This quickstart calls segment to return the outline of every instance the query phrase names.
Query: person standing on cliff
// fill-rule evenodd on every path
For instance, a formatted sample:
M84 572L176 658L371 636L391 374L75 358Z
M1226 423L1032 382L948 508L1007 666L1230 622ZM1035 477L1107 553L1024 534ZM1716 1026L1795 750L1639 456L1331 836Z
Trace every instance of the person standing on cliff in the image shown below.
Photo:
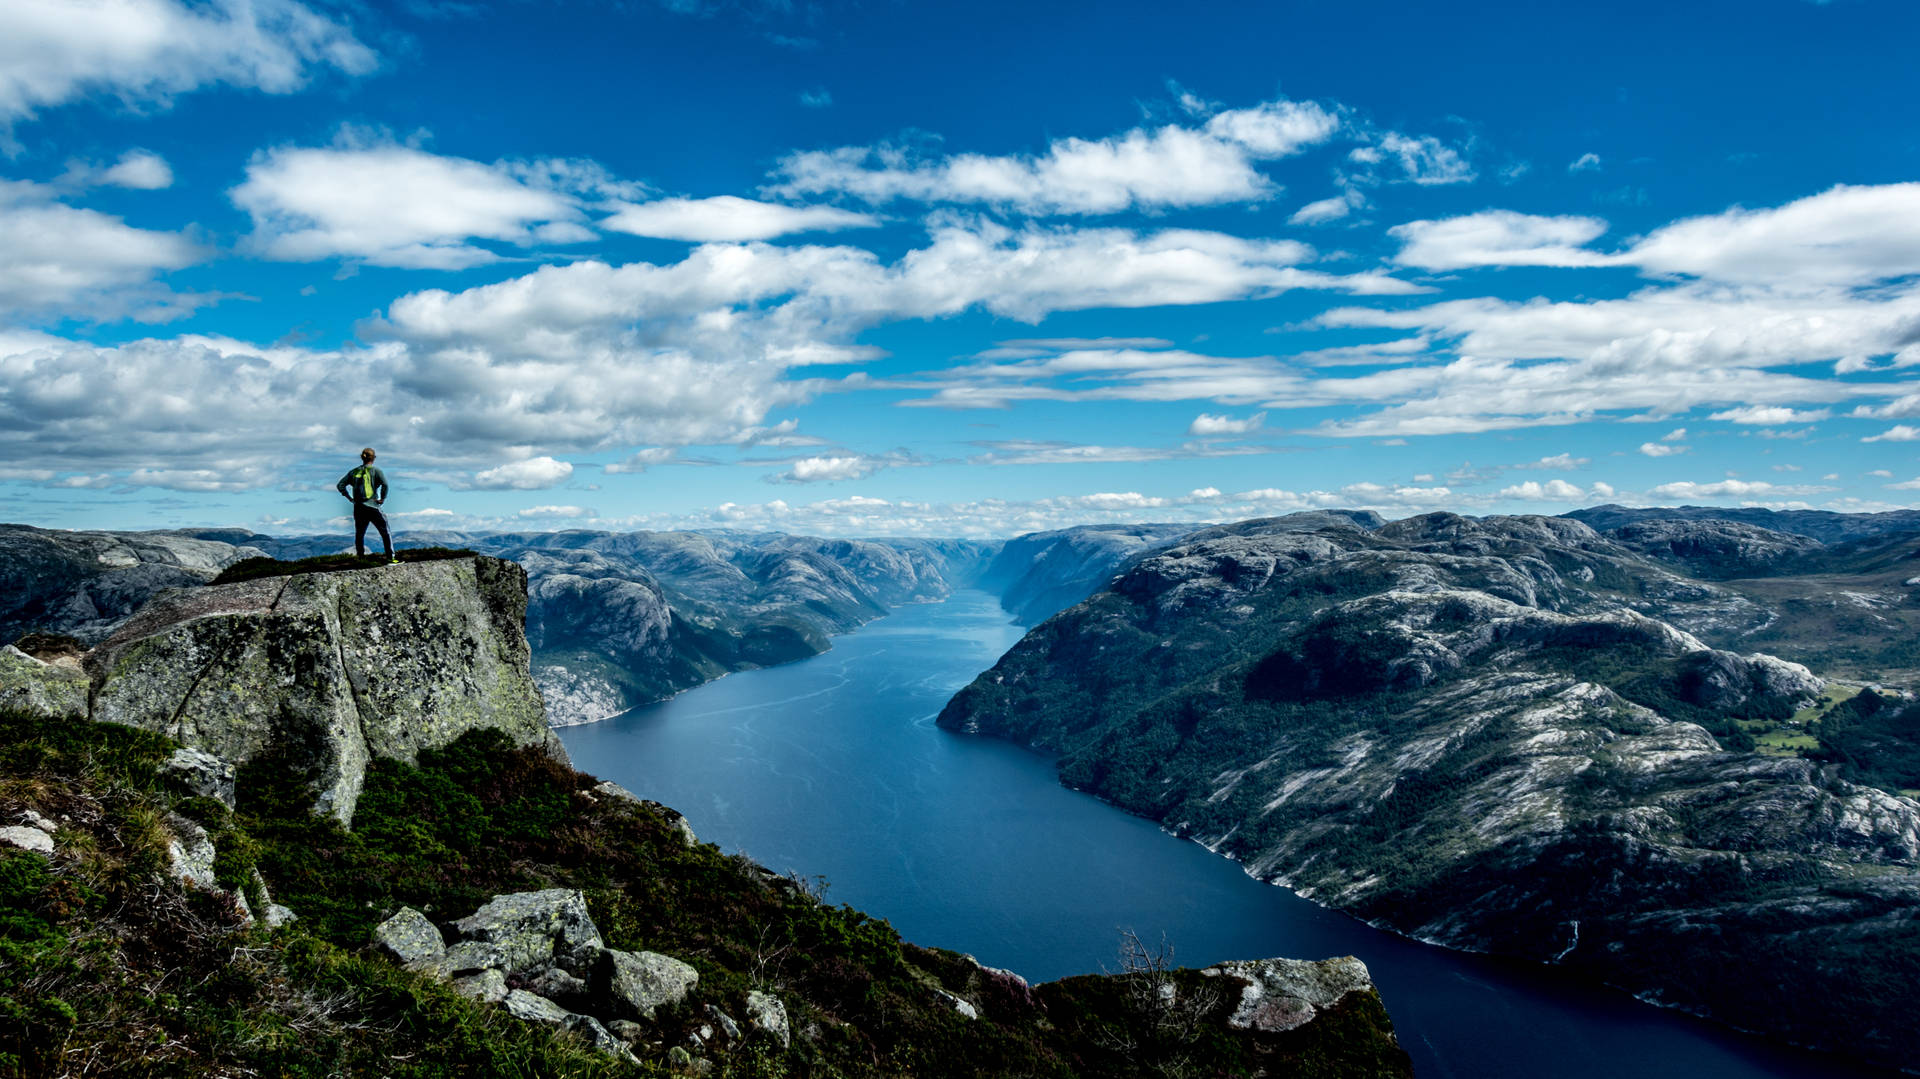
M380 508L388 494L388 484L382 471L373 464L377 453L369 446L360 452L361 465L344 475L336 486L340 493L354 503L355 539L355 553L357 557L365 557L365 533L370 523L376 527L383 543L389 563L397 564L399 560L395 557L387 520Z

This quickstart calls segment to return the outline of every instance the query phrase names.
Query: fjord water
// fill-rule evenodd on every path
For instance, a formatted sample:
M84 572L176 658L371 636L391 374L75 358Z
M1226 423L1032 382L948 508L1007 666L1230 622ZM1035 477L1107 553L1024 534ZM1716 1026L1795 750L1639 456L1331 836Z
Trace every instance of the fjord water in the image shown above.
M1445 1079L1838 1077L1883 1074L1842 1061L1781 1048L1535 969L1445 951L1381 932L1248 877L1235 864L1159 831L1153 824L1058 785L1050 759L1004 742L941 731L933 721L945 701L1022 635L987 593L967 591L941 604L908 607L835 641L832 651L794 664L734 675L607 721L559 731L577 767L683 811L701 838L747 854L776 870L826 878L829 898L888 919L908 940L967 952L1036 981L1116 968L1120 930L1171 943L1181 966L1202 966L1233 958L1358 956L1368 965L1419 1076Z

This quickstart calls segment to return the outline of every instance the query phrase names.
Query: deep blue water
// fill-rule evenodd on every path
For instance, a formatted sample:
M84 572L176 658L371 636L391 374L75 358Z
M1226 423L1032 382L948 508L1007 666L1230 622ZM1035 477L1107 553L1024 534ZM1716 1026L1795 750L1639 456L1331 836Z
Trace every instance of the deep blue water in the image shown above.
M1182 966L1202 966L1230 958L1359 956L1371 971L1422 1079L1742 1079L1878 1075L1833 1059L1775 1046L1534 969L1448 952L1379 931L1246 876L1237 865L1159 831L1155 825L1058 785L1050 759L1004 742L940 731L933 720L950 695L995 662L1022 634L986 592L962 592L946 603L907 608L835 641L831 652L786 666L737 674L604 722L560 731L577 767L683 811L701 838L747 854L773 869L826 878L829 898L886 918L910 941L964 951L1036 981L1117 968L1119 933L1128 927L1150 943L1166 938Z

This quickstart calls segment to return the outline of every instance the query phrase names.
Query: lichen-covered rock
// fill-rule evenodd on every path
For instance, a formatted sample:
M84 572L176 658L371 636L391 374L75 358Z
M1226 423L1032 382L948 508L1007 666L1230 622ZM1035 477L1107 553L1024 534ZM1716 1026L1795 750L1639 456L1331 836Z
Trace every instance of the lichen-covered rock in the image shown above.
M774 1038L784 1047L791 1046L791 1032L788 1016L783 1002L776 996L757 990L749 990L746 999L746 1019L751 1029Z
M454 927L464 938L497 946L504 958L504 969L517 972L549 964L558 956L567 957L600 949L603 943L580 891L569 889L549 889L541 891L498 895L473 914L454 923Z
M214 799L232 809L235 805L235 769L232 764L204 751L190 748L177 749L160 768L162 774L173 777L194 794Z
M169 814L165 821L169 834L167 848L169 873L178 880L211 891L220 891L214 868L216 850L208 834L202 826L177 814Z
M509 991L503 1002L505 1009L514 1016L525 1021L536 1022L557 1026L563 1024L572 1013L543 996L519 989Z
M525 978L528 990L548 999L565 1003L571 1006L583 1004L590 991L587 982L560 967L546 967L533 972Z
M454 990L471 999L486 1003L499 1003L507 998L508 990L504 973L496 968L487 968L474 975L453 979L451 985Z
M48 662L25 653L12 645L0 648L0 707L36 712L77 720L85 719L88 714L88 677L78 665L70 662Z
M376 927L373 932L375 944L397 961L408 966L434 963L441 958L446 950L444 938L436 926L420 912L410 907L403 907L399 912Z
M1228 1023L1234 1029L1281 1033L1302 1026L1352 993L1366 993L1375 990L1367 968L1359 959L1349 956L1314 962L1282 958L1251 961L1230 961L1202 970L1204 975L1240 983L1239 999Z
M0 826L0 843L4 843L23 849L46 855L52 855L55 849L52 837L46 832L30 826Z
M70 634L89 644L97 642L160 590L204 584L233 562L263 554L258 549L171 532L108 532L49 530L20 525L0 525L0 640L10 640L30 630Z
M497 728L521 745L539 745L564 758L527 669L529 655L523 631L525 573L512 563L477 557L257 580L167 593L151 602L87 657L95 688L91 718L150 729L237 765L276 747L294 754L293 766L311 769L319 777L316 809L350 824L368 760L379 756L412 762L420 750L442 747L470 729Z
M449 945L441 956L422 965L421 969L428 970L444 978L460 978L492 970L508 973L514 969L506 952L499 946L484 941L462 940Z
M698 974L693 967L677 959L649 951L634 953L607 949L602 951L593 973L592 983L596 993L606 998L611 1008L624 1016L651 1020L660 1006L681 1003L697 984Z

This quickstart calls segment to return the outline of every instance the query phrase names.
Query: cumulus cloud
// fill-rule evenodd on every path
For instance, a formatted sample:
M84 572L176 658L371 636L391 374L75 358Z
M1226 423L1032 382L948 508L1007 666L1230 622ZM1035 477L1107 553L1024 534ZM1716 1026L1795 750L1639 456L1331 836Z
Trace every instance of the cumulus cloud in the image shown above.
M539 456L505 464L475 473L469 483L456 485L486 490L534 490L550 488L565 482L573 475L573 464L547 456Z
M294 0L222 0L193 4L170 0L114 0L81 4L52 0L11 0L0 7L0 132L44 109L94 94L107 94L129 104L168 104L173 96L217 83L281 94L301 89L316 72L331 68L354 76L372 71L378 60L343 21Z
M1127 463L1166 460L1224 457L1264 454L1272 450L1255 446L1222 446L1201 442L1168 447L1132 446L1114 446L1031 440L997 440L975 443L988 451L968 458L968 463L981 465L1090 464Z
M1568 173L1594 172L1600 170L1602 166L1602 161L1598 153L1588 152L1583 154L1568 165Z
M1290 216L1289 223L1297 225L1318 225L1345 218L1365 206L1365 197L1355 188L1350 187L1340 194L1305 204Z
M1388 233L1403 245L1393 260L1400 264L1438 270L1486 266L1588 266L1609 264L1609 258L1583 247L1607 230L1606 222L1596 218L1575 216L1550 217L1493 210L1448 219L1415 221L1388 229Z
M1500 497L1528 501L1545 501L1567 503L1587 500L1590 496L1587 490L1563 480L1553 479L1544 484L1534 481L1528 481L1502 489L1499 493ZM1596 497L1610 497L1613 489L1603 484L1595 486L1605 489L1605 493L1594 492Z
M781 160L771 192L782 195L845 194L877 205L898 199L926 202L991 204L1037 214L1096 214L1266 200L1279 188L1256 167L1258 161L1289 156L1332 137L1342 124L1336 112L1316 103L1280 100L1214 114L1199 126L1165 125L1100 139L1066 138L1055 140L1043 154L997 156L970 154L928 157L899 147L856 147L796 153Z
M861 455L815 456L794 461L788 471L766 477L770 482L800 484L840 481L865 478L887 467L890 462L884 459Z
M1833 487L1812 485L1778 485L1763 481L1747 481L1735 479L1710 482L1679 481L1654 486L1649 493L1657 498L1684 500L1733 497L1746 498L1777 498L1812 495L1832 491Z
M1920 441L1920 427L1905 425L1897 425L1880 434L1862 438L1861 442L1907 442Z
M573 505L539 505L516 511L515 517L523 519L573 519L598 517L597 512L591 509Z
M1411 136L1388 130L1370 145L1359 147L1350 152L1349 161L1379 171L1369 178L1397 180L1427 186L1472 182L1478 177L1464 153L1435 136Z
M171 167L160 154L137 148L125 152L113 165L102 166L83 160L69 160L65 171L51 186L60 190L77 191L99 186L109 186L135 190L158 190L170 187L174 179Z
M1746 406L1710 414L1708 418L1745 425L1761 425L1811 422L1828 418L1831 413L1828 409L1802 410L1779 406Z
M386 267L460 269L496 261L502 256L471 241L490 240L523 248L538 243L572 243L592 238L576 198L555 184L573 179L578 170L569 163L536 163L531 167L482 163L346 133L337 145L324 148L278 147L254 155L244 181L228 194L253 219L248 246L269 258L292 261L346 258Z
M1677 455L1687 453L1691 450L1689 446L1655 442L1643 442L1639 448L1639 452L1645 456L1657 458Z
M619 204L617 212L598 223L601 228L648 237L699 242L734 242L771 239L795 233L875 227L881 223L873 216L825 206L796 207L726 196L699 199L663 199L641 204Z
M1197 437L1239 436L1249 434L1261 428L1265 420L1266 412L1259 412L1247 417L1236 419L1229 416L1200 413L1189 425L1188 434Z
M0 271L0 312L80 312L101 319L130 315L154 322L191 311L198 300L173 293L154 283L157 275L198 262L204 253L181 234L134 228L120 218L59 202L50 186L0 179Z

